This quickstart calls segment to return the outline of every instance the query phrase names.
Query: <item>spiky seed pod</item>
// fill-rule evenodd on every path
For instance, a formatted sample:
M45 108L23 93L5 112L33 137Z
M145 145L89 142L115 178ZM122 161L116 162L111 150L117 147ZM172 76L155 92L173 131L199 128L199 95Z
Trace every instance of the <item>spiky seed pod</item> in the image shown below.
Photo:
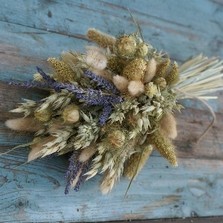
M161 89L159 90L164 90L166 88L167 84L166 80L164 79L166 78L161 77L159 78L158 78L153 82Z
M179 78L179 73L178 66L177 62L174 62L172 66L172 68L169 74L167 75L166 75L165 79L168 85L172 85L178 82Z
M107 68L113 72L117 74L121 74L127 62L123 59L113 55L113 56L108 57L108 59Z
M137 47L136 56L140 57L144 57L148 54L149 48L148 49L148 44L147 44L143 42L139 43Z
M92 28L90 28L87 33L87 37L92 41L99 45L100 47L105 48L109 47L110 51L111 49L112 51L115 44L116 38L100 31Z
M128 85L128 91L130 95L134 97L138 96L144 92L144 84L140 81L130 81Z
M87 48L86 56L85 60L86 62L89 66L99 70L104 70L106 68L107 64L107 59L105 55L101 49L97 47L93 46Z
M59 60L55 58L48 58L48 60L47 60L49 64L54 70L55 72L54 76L55 80L59 81L60 82L70 82L75 80L75 76L76 76L73 70L67 64L62 61Z
M10 119L5 122L5 125L9 128L13 130L20 131L35 132L43 128L43 127L42 123L38 121L32 117L33 118L29 117L25 118L22 118Z
M141 117L141 115L139 114L134 114L131 112L126 115L127 124L132 128L133 126L133 128L137 127L138 123L138 121Z
M50 120L52 115L52 112L50 108L48 106L47 108L39 110L37 110L34 112L34 116L38 121L42 122L46 122Z
M75 122L79 121L80 117L79 110L78 106L70 104L71 105L66 106L64 110L63 111L62 115L63 119L66 123L77 123Z
M153 133L148 135L147 140L148 143L154 145L155 147L161 155L169 161L173 166L178 166L175 151L175 149L172 143L171 142L165 135L161 130L158 130L154 132Z
M128 79L131 80L143 81L144 79L144 75L146 70L147 64L147 63L144 59L140 58L136 58L128 63L124 68L122 74L124 76Z
M116 45L117 54L122 57L131 57L135 54L137 47L137 45L135 37L130 35L130 36L125 35L120 37L116 40L115 47Z
M114 129L116 130L112 130L107 136L107 140L110 144L116 148L120 148L124 145L126 138L126 136L124 132L118 129Z
M157 63L156 72L156 78L163 77L165 77L167 73L170 63L170 59L168 59L170 58L166 59L158 64Z
M154 97L158 92L158 88L157 87L153 82L150 82L146 84L145 87L145 95L147 95L150 99Z
M156 73L157 62L156 61L153 57L147 64L146 70L144 78L144 83L147 83L151 81L155 75Z
M166 135L168 137L172 139L175 139L177 136L177 125L175 117L170 113L169 112L165 114L164 114L161 120L160 121L160 128Z
M119 75L115 75L114 77L113 75L113 82L117 89L122 92L126 92L128 87L128 83L129 83L127 79L124 77Z
M137 175L139 173L146 163L146 162L150 156L153 150L152 146L150 145L143 145L141 149L142 152L138 152L133 154L127 161L125 164L124 171L124 176L125 176L130 179L131 179Z

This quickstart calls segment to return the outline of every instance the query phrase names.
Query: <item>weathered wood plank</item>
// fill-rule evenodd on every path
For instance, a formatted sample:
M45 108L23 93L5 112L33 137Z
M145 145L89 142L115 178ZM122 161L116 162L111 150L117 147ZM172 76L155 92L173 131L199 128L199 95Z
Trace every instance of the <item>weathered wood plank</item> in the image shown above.
M1 0L0 27L0 44L1 58L0 62L2 74L1 79L5 79L16 76L23 78L34 71L33 64L41 65L43 60L50 56L58 56L62 50L81 50L86 42L84 36L88 27L95 27L116 35L123 31L130 32L134 31L135 27L126 9L126 1L94 1L94 5L89 1L40 1L36 0L30 1L21 1L18 5L12 0L7 1ZM167 4L162 1L155 1L144 1L140 4L130 1L128 5L129 8L137 18L144 32L145 39L150 41L153 45L170 53L171 56L179 61L182 61L191 56L201 53L201 52L210 56L223 56L222 39L223 35L221 22L223 18L222 8L217 2L197 0L193 3L186 0L181 0L176 2L172 0ZM21 62L21 57L25 57L26 63ZM5 61L14 61L9 64Z
M206 218L194 218L178 219L170 219L154 220L150 220L136 221L132 221L132 223L222 223L223 221L223 217L210 217ZM123 220L122 222L118 221L115 223L123 223ZM113 223L111 222L106 222L109 223Z
M222 122L216 123L215 128L219 130L213 134L213 128L198 147L191 146L191 142L194 138L194 135L198 135L203 124L207 124L206 120L208 116L205 111L193 109L187 109L180 115L178 115L179 130L179 136L177 141L180 160L179 159L180 167L176 169L171 168L157 153L154 153L144 170L134 183L126 200L123 197L128 182L124 180L115 188L114 192L107 197L101 196L97 186L98 186L99 177L91 182L86 183L79 193L72 193L68 196L63 195L64 185L65 187L64 174L67 164L67 159L60 157L49 160L47 159L34 162L28 165L22 166L15 170L13 170L26 161L27 149L19 149L6 156L0 157L1 171L1 190L2 204L0 204L0 219L4 219L5 222L10 221L12 215L18 220L25 222L36 220L43 222L52 219L60 219L80 221L99 221L110 219L116 220L141 219L160 217L184 217L196 215L200 216L219 215L222 213L221 194L221 187L223 186L222 163L223 156L222 149L223 142L221 136L223 132L223 127ZM0 93L7 102L6 107L2 104L0 109L2 112L1 121L3 122L5 118L11 118L7 110L13 108L13 105L20 101L20 97L30 93L30 98L35 97L35 94L41 92L30 90L22 91L17 87L8 86L2 83L0 86ZM0 137L1 147L1 152L7 151L11 146L26 142L32 138L24 134L19 134L11 132L4 127L3 123L1 123L1 133ZM111 209L107 210L103 208L108 201ZM66 198L66 204L61 208L61 203ZM38 211L44 214L41 217L37 216ZM219 114L219 120L223 121L222 114ZM6 89L10 90L11 94L6 94ZM211 151L209 145L215 141L219 142L211 145ZM193 126L193 134L189 131ZM50 204L46 202L46 198L50 200ZM67 214L70 217L62 217ZM9 138L14 138L13 142ZM6 215L7 211L11 215ZM120 204L123 210L120 210ZM9 209L14 206L13 210Z
M101 196L98 187L100 176L92 181L85 184L79 193L72 192L68 197L63 194L65 184L64 173L68 163L66 157L58 157L51 159L38 160L28 165L16 167L26 161L27 149L19 149L5 156L0 156L0 221L5 222L53 222L58 221L71 222L144 219L197 216L213 216L222 215L223 211L222 199L223 175L223 98L220 92L220 98L211 104L217 114L218 121L198 146L191 142L207 126L210 120L210 114L196 102L187 104L188 108L178 115L178 121L179 135L176 141L180 166L175 169L170 167L158 154L154 153L147 165L133 184L127 197L123 197L128 184L126 180L121 181L109 196ZM88 27L94 27L116 35L124 31L131 32L136 30L125 7L128 6L132 12L137 18L144 32L145 39L150 40L153 45L170 53L173 58L182 61L188 57L202 52L210 56L223 56L222 37L223 6L219 0L169 1L125 1L119 0L105 1L80 1L39 0L26 1L0 0L0 65L0 80L7 80L11 78L25 80L31 78L36 65L46 68L45 59L50 56L58 56L62 50L82 50L87 42L84 35ZM6 111L13 108L17 102L21 102L20 98L39 98L43 95L41 91L25 90L7 85L1 82L0 87L0 152L6 151L15 145L31 140L31 135L18 134L5 128L4 120L13 116Z

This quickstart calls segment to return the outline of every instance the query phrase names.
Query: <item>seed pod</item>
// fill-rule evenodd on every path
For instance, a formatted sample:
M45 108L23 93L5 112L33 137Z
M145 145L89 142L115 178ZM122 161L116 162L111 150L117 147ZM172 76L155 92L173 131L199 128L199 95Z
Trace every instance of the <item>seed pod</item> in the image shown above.
M148 49L148 44L147 44L143 42L139 44L138 43L136 54L136 56L140 57L144 57L148 54L149 48Z
M135 54L137 47L137 45L135 37L130 35L131 36L127 36L126 35L122 36L116 40L116 44L115 44L117 52L118 55L122 57L131 57Z
M54 70L55 72L54 77L57 81L62 82L67 82L74 81L75 79L75 74L73 70L67 64L62 61L59 60L55 58L48 58L48 60L47 60L50 65Z
M71 104L71 105L66 106L64 110L63 111L62 116L65 122L68 123L72 124L73 123L77 123L75 122L79 121L80 117L79 110L78 106L74 105Z
M124 169L124 176L131 180L133 177L137 176L146 163L146 162L150 156L153 150L152 146L150 145L143 145L141 149L142 152L138 152L133 154L127 161L125 164Z
M140 58L136 58L128 63L124 68L122 74L124 76L128 79L131 80L143 81L144 79L144 75L146 70L147 64L147 63L144 59Z

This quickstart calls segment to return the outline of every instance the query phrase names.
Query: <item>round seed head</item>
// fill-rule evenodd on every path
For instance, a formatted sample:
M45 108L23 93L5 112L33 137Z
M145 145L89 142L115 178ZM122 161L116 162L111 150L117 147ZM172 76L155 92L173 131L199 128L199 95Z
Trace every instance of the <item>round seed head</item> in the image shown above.
M68 105L64 110L62 114L62 116L65 122L70 123L77 123L75 122L79 121L80 116L78 107L75 105Z
M113 130L113 131L109 133L107 137L110 144L117 148L119 148L123 146L125 142L126 136L125 138L125 133L123 131L119 130Z
M137 47L136 40L133 36L123 36L119 38L118 38L116 42L116 46L118 55L122 57L130 57L134 55L136 51Z
M137 50L136 55L139 57L145 57L148 53L149 49L147 44L143 42L139 44Z

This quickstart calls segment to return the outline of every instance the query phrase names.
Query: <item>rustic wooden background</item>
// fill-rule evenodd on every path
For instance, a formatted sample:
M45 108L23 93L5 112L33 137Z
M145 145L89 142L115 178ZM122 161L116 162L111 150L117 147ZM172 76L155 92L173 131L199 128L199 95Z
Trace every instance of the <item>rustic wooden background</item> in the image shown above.
M100 177L87 182L78 193L72 191L68 196L64 196L64 173L68 164L66 157L38 160L27 165L18 166L26 161L27 149L19 149L9 154L0 157L0 222L64 222L103 221L170 218L202 217L223 215L223 97L220 91L218 100L210 102L216 113L218 121L198 146L193 141L211 121L210 115L203 106L195 102L188 101L184 102L187 107L181 114L177 114L179 135L176 142L179 159L179 168L173 168L155 152L144 169L134 182L126 198L123 197L128 184L124 178L108 196L101 196L98 187ZM217 0L143 0L139 1L109 0L94 1L90 0L63 1L57 0L0 0L0 152L6 151L14 146L31 140L31 135L13 132L7 129L4 125L5 119L16 117L7 112L24 98L34 99L41 98L45 93L38 90L27 90L6 85L10 79L26 80L31 79L37 65L46 69L45 59L50 56L58 56L62 50L83 50L88 43L85 36L86 30L90 27L94 27L115 35L125 32L135 32L135 27L126 8L127 6L139 22L143 30L144 37L159 49L165 50L175 59L181 62L193 55L203 53L209 56L218 56L223 58L223 0ZM207 222L223 222L222 217L211 221L208 217ZM203 218L193 222L206 222Z

